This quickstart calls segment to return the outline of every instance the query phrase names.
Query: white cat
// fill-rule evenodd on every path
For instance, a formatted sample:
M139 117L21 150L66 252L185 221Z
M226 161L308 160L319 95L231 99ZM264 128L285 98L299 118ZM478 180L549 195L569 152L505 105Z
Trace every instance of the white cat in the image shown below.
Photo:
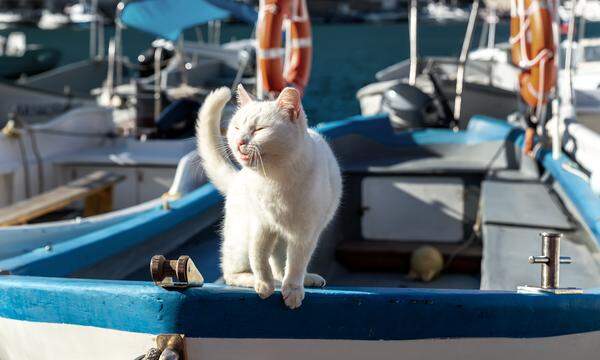
M238 88L239 108L230 121L227 133L228 148L221 140L220 125L222 110L231 97L229 88L220 88L209 95L202 106L197 126L198 147L205 171L212 182L226 198L221 265L225 283L232 286L253 287L261 298L268 298L274 291L275 281L282 281L281 290L285 304L292 309L300 306L304 297L304 286L325 286L325 280L319 275L305 272L321 233L334 216L340 201L342 184L339 166L326 141L316 132L307 128L307 120L301 105L299 92L292 88L285 88L275 101L254 101L240 84ZM241 166L239 170L231 163L226 154L229 150Z

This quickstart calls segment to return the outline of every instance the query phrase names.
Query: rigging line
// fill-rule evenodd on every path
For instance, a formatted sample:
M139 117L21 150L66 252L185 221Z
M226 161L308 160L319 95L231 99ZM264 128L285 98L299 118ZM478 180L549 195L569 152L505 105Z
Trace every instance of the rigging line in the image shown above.
M76 137L102 138L113 138L117 135L111 132L98 134L92 133L76 132L60 130L48 129L32 129L28 131L32 132L49 134L54 135L60 135Z
M455 251L451 253L444 265L442 271L447 270L458 255L472 246L475 242L478 236L477 235L481 228L481 208L479 207L475 216L475 222L472 229L468 239L459 246ZM503 142L498 148L486 165L484 169L485 178L487 178L491 171L493 165L496 160L501 153L506 147L506 142Z
M38 175L38 193L41 194L44 188L44 178L43 163L41 155L39 149L36 136L27 122L21 119L17 119L22 125L28 134L31 142L31 147L35 157L37 165Z

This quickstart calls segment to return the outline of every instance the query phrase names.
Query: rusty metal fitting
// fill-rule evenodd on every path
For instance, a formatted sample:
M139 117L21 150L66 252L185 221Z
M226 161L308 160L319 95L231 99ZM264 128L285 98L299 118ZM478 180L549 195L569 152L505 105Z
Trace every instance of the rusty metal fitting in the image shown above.
M202 286L204 281L203 277L189 256L184 255L179 257L177 260L167 260L163 255L156 255L152 257L150 264L150 271L152 279L156 285L166 288L177 288L198 287Z

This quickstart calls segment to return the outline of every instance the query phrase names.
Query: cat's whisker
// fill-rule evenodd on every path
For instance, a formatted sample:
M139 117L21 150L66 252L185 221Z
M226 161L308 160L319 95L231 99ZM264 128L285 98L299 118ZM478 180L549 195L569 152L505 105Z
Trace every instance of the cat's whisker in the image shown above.
M265 170L260 147L258 144L251 144L252 153L253 161L253 166L258 165L260 161L260 163L262 170L264 176L267 177L266 171Z
M255 167L257 160L257 152L256 148L252 145L251 144L249 148L250 150L251 162L251 166Z
M264 164L261 153L260 152L259 150L258 155L261 165L264 177L268 177L265 170Z
M233 155L231 148L225 143L221 142L221 143L217 145L217 149L230 161Z

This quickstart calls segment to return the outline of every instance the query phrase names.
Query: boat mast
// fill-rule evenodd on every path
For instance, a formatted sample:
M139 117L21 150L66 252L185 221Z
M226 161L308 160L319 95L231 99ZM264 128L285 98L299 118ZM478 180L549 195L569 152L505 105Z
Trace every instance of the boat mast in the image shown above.
M121 84L123 79L122 46L122 32L124 25L121 21L121 14L125 7L124 1L120 1L117 7L115 18L115 58L114 56L115 64L115 85L117 86Z
M472 36L474 31L476 19L478 14L479 0L474 0L469 18L464 40L459 59L456 81L456 85L454 111L454 122L459 123L461 112L462 96L464 81L464 77L465 67L471 43Z
M104 55L104 45L103 22L98 12L98 0L91 0L91 13L92 17L90 23L90 34L89 51L90 59L95 60L101 60Z
M416 82L418 63L417 33L417 18L418 14L417 9L417 0L411 0L410 5L409 19L410 23L409 26L410 54L409 82L410 86L414 86Z
M258 57L257 56L256 67L256 95L259 100L261 100L265 98L267 94L265 92L263 86L263 76L261 68ZM255 24L255 28L257 28L257 24L260 22L262 17L265 16L266 7L267 5L265 0L259 0L259 4L258 17L257 23ZM258 32L255 32L255 40L258 45L259 40L258 37ZM257 53L258 55L258 48Z
M572 0L572 6L568 25L567 44L565 50L565 61L564 68L567 75L566 84L561 86L566 86L566 90L561 92L555 101L560 101L569 109L573 109L574 94L573 89L573 48L577 0ZM564 122L564 117L572 115L573 111L565 112L561 112L559 108L557 109L558 113L554 114L555 108L553 103L553 115L555 118L555 129L552 141L552 152L554 160L560 157L562 143L560 133L561 126ZM558 64L556 69L560 69L560 64ZM560 47L557 47L559 53L560 55ZM558 107L559 103L555 106Z
M487 47L487 48L491 49L494 48L495 44L496 26L498 22L498 17L496 12L496 8L495 6L491 6L490 8L490 12L487 18L487 21L489 24Z

